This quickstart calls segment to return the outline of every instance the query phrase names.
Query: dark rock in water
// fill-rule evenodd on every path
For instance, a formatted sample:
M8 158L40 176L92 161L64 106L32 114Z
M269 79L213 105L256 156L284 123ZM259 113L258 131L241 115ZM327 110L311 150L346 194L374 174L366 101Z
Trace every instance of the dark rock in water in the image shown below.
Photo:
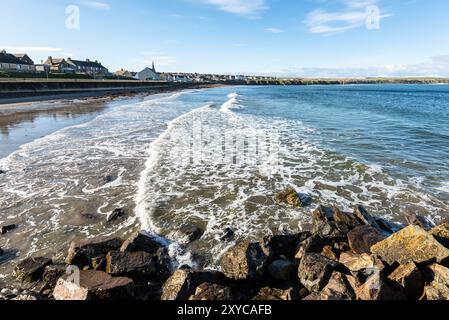
M233 300L231 288L222 285L206 283L204 283L196 288L195 294L190 297L189 300L194 301L228 301Z
M447 248L449 248L449 222L438 226L432 229L430 232L438 242L445 246Z
M350 229L345 223L341 222L334 221L333 216L333 211L329 208L322 206L321 206L312 213L313 223L313 233L321 236L322 238L332 240L342 240L346 239L347 234Z
M260 290L254 298L254 300L259 301L289 301L298 300L299 296L298 292L294 288L290 288L286 290L275 288L265 287L261 289Z
M297 250L299 244L301 243L311 236L311 232L302 232L297 234L290 234L272 235L264 237L262 241L263 248L270 260L281 259L279 258L285 257L288 259L293 259Z
M121 208L116 208L107 218L107 222L109 223L114 222L125 217L127 214L125 209Z
M404 215L405 219L409 225L415 225L420 227L425 230L429 230L435 227L435 225L430 221L426 218L422 216L415 214L411 213L407 213Z
M224 276L220 273L216 272L202 271L196 271L185 269L179 269L166 281L162 288L162 293L161 300L188 300L192 295L196 295L196 291L197 287L203 283L219 283L224 280Z
M0 227L0 232L2 235L7 233L17 228L17 225L15 224L7 224L9 225L4 225Z
M156 253L160 249L164 247L157 238L146 234L142 232L135 232L124 242L119 251L125 252L129 252L142 251L152 254Z
M287 260L277 260L273 262L268 266L268 270L271 277L276 280L285 281L292 281L296 279L297 277L298 264Z
M237 244L226 252L223 256L221 262L221 267L223 272L229 279L240 280L257 278L263 276L268 258L259 243L253 243L246 241L242 241Z
M232 228L229 227L225 229L222 236L220 238L221 241L232 241L235 235L235 234Z
M411 225L371 247L371 252L379 257L384 261L390 265L394 264L396 262L400 264L406 264L412 262L417 264L424 263L430 263L435 262L439 263L446 262L449 258L449 250L438 242L433 236L418 226Z
M336 263L319 254L310 253L312 254L306 254L302 259L299 266L298 272L298 276L301 283L311 292L318 292L322 290L327 284L337 264Z
M80 268L84 268L86 266L92 266L92 259L98 259L98 257L104 257L110 251L118 250L122 243L120 239L116 238L107 238L99 237L97 238L84 240L76 242L77 241L71 242L66 259L66 263L69 265L74 265Z
M91 270L86 271L82 270L79 274L79 285L74 285L72 275L63 275L58 281L53 293L55 300L128 300L134 298L135 285L131 279L124 277L116 277L114 278L104 272Z
M354 208L354 214L361 223L365 225L370 225L375 228L379 230L381 230L381 228L378 224L375 218L371 215L368 212L364 207L359 205Z
M407 297L411 300L419 300L423 296L424 292L424 280L422 275L416 264L412 263L408 263L410 264L401 265L391 274L389 275L388 279L396 283L400 286Z
M377 272L370 277L368 279L363 285L356 289L356 294L357 300L373 301L374 300L407 300L406 296L402 292L392 289L382 278L381 273Z
M431 300L448 301L449 299L449 269L438 264L434 264L429 267L432 274L433 281L429 285L425 287L425 291L427 300Z
M370 254L371 252L370 248L377 243L387 238L381 232L369 225L360 226L355 228L348 233L348 238L349 244L352 250L356 253L360 254L365 253Z
M0 175L5 174L6 174L6 171L2 170L0 170Z
M104 180L106 183L110 183L116 180L116 177L115 177L111 175L106 175L108 176L105 176Z
M320 300L353 300L355 297L355 293L348 279L348 276L343 274L339 272L334 272L329 280L328 284L324 287L320 294Z
M315 234L303 241L299 246L296 253L295 258L297 260L301 260L305 254L312 253L320 253L324 250L323 249L326 244L326 242L323 238L316 234Z
M14 271L14 275L19 281L26 282L30 283L39 280L43 276L46 266L52 264L52 259L41 257L35 258L28 258L22 261L15 267Z
M289 187L279 193L275 196L275 199L278 204L287 204L296 207L304 207L309 205L312 203L312 199L309 195L302 193L297 193L295 189Z
M180 232L186 236L189 242L193 242L199 239L203 236L204 232L202 229L196 226L192 225L184 225L184 226L180 228Z
M381 218L382 219L376 219L376 221L378 225L383 232L384 233L389 236L403 228L403 226L395 224L391 222Z
M57 264L56 265L52 265L46 266L44 271L43 278L44 282L46 282L51 288L55 287L59 278L66 274L67 270L67 265Z
M143 251L133 252L110 251L106 257L106 272L114 276L121 275L119 276L140 277L150 277L156 279L160 279L163 281L169 277L170 273L170 265L165 264L169 261L164 260L160 260L158 254L153 254L153 255Z

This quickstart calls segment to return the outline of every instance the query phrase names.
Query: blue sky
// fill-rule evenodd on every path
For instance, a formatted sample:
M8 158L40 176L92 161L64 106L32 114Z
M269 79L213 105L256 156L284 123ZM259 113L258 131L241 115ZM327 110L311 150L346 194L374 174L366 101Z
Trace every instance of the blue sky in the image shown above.
M112 71L120 69L139 70L155 61L157 70L211 73L243 73L314 77L359 76L449 76L449 1L445 0L126 0L0 0L2 7L8 8L0 20L0 49L5 48L10 52L27 52L37 63L49 56L99 60ZM79 8L79 27L76 20L77 15L73 8Z

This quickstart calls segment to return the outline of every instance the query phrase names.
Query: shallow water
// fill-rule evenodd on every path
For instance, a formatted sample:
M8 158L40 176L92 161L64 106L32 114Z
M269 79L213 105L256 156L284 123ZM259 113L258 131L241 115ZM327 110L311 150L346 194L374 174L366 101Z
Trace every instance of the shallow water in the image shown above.
M231 243L223 243L219 239L224 229L229 226L235 230L237 239L251 237L256 238L267 232L286 229L294 232L306 227L310 221L310 210L320 203L337 204L347 210L356 203L362 203L373 213L401 222L404 212L418 212L437 222L449 214L449 86L377 85L357 86L265 87L228 87L153 96L142 101L113 107L87 122L67 127L21 146L19 150L0 160L0 168L8 171L0 179L0 221L20 220L20 229L0 239L0 246L17 252L21 257L39 254L56 255L71 239L102 234L124 235L137 227L159 233L172 241L172 253L180 262L216 266L221 254ZM291 186L313 197L313 205L305 209L282 208L274 203L274 194L287 186ZM200 226L206 231L201 240L185 246L178 228L186 223ZM112 225L105 223L106 218L116 207L128 210L128 220ZM0 271L6 272L12 266L11 261L0 264Z

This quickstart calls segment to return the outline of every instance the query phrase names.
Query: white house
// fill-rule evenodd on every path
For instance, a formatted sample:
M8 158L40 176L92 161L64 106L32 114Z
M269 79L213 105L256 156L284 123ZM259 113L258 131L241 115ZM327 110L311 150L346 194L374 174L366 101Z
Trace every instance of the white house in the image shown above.
M154 61L151 69L148 67L137 73L136 78L143 81L148 80L160 80L160 74L155 70Z

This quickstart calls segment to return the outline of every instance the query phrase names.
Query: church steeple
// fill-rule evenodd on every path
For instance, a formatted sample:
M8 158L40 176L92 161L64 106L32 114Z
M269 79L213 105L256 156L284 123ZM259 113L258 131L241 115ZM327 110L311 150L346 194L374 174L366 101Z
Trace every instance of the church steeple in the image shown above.
M156 72L154 62L153 60L152 65L152 69L155 73Z

